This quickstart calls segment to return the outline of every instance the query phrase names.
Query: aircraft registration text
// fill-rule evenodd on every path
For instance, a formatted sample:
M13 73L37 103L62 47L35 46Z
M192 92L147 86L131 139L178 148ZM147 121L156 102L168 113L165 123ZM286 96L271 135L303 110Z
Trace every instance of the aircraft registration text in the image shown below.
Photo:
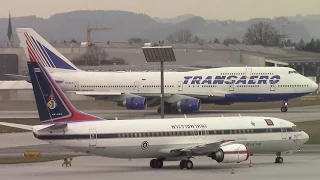
M172 129L187 129L202 128L207 128L207 125L205 124L195 124L191 125L171 125Z

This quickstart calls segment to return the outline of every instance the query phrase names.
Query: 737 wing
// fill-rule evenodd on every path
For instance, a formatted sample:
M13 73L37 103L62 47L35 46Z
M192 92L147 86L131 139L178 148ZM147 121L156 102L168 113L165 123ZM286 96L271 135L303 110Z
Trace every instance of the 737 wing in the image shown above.
M229 140L225 141L219 141L207 143L201 143L188 146L181 147L177 148L169 148L160 150L161 153L171 154L182 153L186 153L199 154L208 153L214 151L223 146L228 145L234 142L234 140Z

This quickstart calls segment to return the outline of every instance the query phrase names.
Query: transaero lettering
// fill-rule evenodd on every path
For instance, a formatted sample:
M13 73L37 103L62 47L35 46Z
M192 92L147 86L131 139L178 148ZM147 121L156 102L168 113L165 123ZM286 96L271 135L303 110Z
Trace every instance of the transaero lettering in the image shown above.
M171 125L172 129L186 129L201 128L207 128L207 125L205 124L195 124L191 125Z
M184 79L184 84L275 84L279 82L281 78L279 75L267 76L268 75L256 76L252 76L249 78L245 77L247 76L241 76L232 75L228 76L185 76Z

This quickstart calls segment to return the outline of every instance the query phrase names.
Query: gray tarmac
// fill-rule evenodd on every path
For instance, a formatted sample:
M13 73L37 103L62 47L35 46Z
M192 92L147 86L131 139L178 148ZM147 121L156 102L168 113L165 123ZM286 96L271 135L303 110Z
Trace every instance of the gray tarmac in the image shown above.
M223 164L219 164L215 161L205 157L197 158L193 159L194 167L192 170L182 170L178 168L178 162L164 162L164 167L161 169L151 169L149 166L150 159L136 159L132 160L104 158L92 156L77 157L73 159L71 167L61 167L62 161L56 161L40 163L0 165L0 175L1 179L10 180L17 180L21 179L26 180L47 180L68 179L72 180L103 179L115 179L119 180L126 179L145 179L149 180L178 179L188 180L201 179L215 179L258 180L284 180L288 179L293 180L318 180L320 175L318 167L320 166L320 155L311 154L309 155L293 155L283 156L285 163L279 164L274 163L275 155L250 156L249 160L241 163ZM252 167L248 167L251 159ZM234 174L230 174L233 168Z
M292 122L298 122L314 120L320 120L319 112L320 108L319 104L314 106L295 107L289 108L288 112L281 112L279 108L272 109L250 110L205 110L195 113L185 114L189 117L204 117L208 116L212 117L223 116L240 116L238 115L247 116L265 116L281 118L288 120ZM85 112L108 119L115 119L116 116L119 119L135 119L139 118L143 119L150 118L160 118L160 115L154 110L87 110L89 111L83 110ZM0 119L23 118L38 118L38 111L0 111ZM185 116L181 113L177 114L165 115L165 118L183 117Z

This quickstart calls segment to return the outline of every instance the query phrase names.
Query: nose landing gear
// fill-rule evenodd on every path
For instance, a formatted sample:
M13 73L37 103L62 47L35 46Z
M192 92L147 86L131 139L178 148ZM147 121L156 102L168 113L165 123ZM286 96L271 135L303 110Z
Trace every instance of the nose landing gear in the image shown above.
M276 153L277 156L275 160L275 163L283 163L283 158L281 157L281 153L277 152L279 153Z
M288 108L288 104L287 101L283 101L283 106L281 108L281 112L287 112Z

